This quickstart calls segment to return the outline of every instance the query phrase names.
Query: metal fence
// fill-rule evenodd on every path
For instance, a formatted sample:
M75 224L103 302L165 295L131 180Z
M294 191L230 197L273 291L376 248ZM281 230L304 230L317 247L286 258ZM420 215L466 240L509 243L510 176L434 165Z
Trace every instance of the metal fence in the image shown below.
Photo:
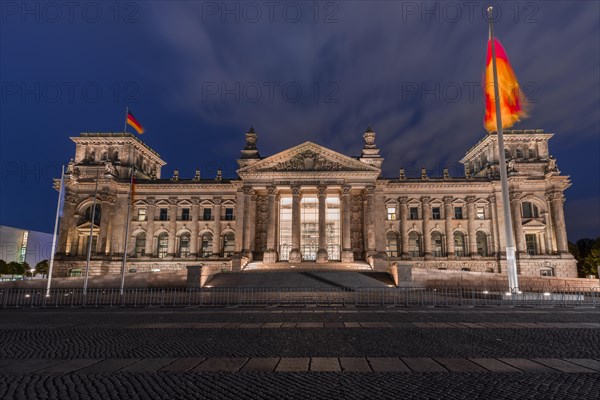
M427 289L395 288L230 288L172 289L141 288L139 289L126 289L122 295L118 289L89 289L85 295L82 289L54 289L47 295L44 289L20 289L0 290L0 304L2 308L99 307L133 307L252 306L396 306L400 307L417 306L448 307L453 306L478 307L510 306L518 307L600 307L600 289L555 288L548 290L509 295L501 290L479 290L455 288Z

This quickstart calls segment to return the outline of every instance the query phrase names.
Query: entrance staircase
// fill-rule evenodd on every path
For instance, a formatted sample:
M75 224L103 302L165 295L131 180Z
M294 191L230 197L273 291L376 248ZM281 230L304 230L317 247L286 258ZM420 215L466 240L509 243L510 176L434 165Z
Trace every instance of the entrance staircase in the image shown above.
M347 289L363 287L388 287L395 286L391 277L388 273L373 272L369 264L361 262L347 263L336 263L318 264L314 262L307 262L291 264L286 262L267 264L260 262L252 262L247 265L241 273L220 273L206 283L206 287L271 288L340 288Z

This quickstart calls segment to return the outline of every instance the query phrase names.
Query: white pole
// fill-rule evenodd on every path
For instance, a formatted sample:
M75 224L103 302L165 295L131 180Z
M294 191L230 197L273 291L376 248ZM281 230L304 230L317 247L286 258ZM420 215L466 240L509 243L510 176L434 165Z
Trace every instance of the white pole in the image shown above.
M124 127L123 133L126 133L127 131L127 124L128 110L128 106L126 106L125 118Z
M46 297L50 296L51 283L53 270L54 258L55 251L56 247L57 237L57 233L60 215L61 206L64 187L64 164L61 169L61 176L59 194L54 227L53 238L52 244L50 261L49 265L47 286L46 293Z
M99 166L96 170L96 179L94 196L92 208L91 212L90 231L88 240L88 244L86 264L86 268L84 282L83 291L83 295L87 295L87 290L89 275L89 267L92 247L93 229L95 218L95 213L97 196L99 175Z
M131 216L131 205L133 190L133 182L135 171L135 163L134 163L131 174L130 183L129 194L127 202L127 216L125 233L125 237L124 250L121 269L121 274L120 291L121 297L124 293L125 273L126 268L127 254L128 250L129 232L129 228ZM134 148L134 161L135 159L135 146Z
M499 156L499 163L501 182L504 224L506 240L506 255L509 292L514 293L519 293L519 289L516 260L516 249L510 209L509 192L506 162L504 148L503 129L501 117L501 111L496 62L496 54L494 42L492 14L493 6L487 8L489 21L489 32L491 43L493 74L494 90Z

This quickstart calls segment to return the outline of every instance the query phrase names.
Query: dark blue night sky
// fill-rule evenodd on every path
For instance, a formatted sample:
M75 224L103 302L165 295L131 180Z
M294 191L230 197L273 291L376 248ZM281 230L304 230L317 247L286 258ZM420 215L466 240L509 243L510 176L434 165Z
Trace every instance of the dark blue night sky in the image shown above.
M74 145L68 138L83 132L122 131L126 104L147 130L141 139L156 150L168 164L162 171L167 178L178 168L182 177L192 177L196 168L201 168L203 177L212 177L220 167L229 178L235 176L235 160L244 144L244 133L252 124L259 135L259 149L263 157L308 140L350 155L359 155L364 130L372 124L384 157L384 176L395 177L401 167L414 172L425 166L435 176L447 165L455 176L463 170L456 162L484 135L481 84L488 32L484 12L487 3L360 1L314 2L106 1L74 2L2 1L0 12L0 146L1 168L0 224L52 232L57 195L51 182L74 154ZM505 47L530 104L531 117L515 125L516 129L542 129L556 134L549 144L563 174L570 175L574 185L567 191L566 214L570 241L600 235L600 3L596 1L497 2L501 14L496 23L496 34Z

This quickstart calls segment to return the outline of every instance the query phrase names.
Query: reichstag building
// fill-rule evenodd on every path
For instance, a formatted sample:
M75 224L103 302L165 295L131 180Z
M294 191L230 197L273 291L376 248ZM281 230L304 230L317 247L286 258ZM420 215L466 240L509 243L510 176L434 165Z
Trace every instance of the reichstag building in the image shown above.
M555 160L549 153L548 142L553 135L542 130L513 130L505 132L505 151L508 162L510 205L502 204L499 168L497 134L489 133L470 149L460 161L464 166L464 176L451 177L446 169L442 176L429 176L424 169L420 177L407 177L401 169L398 176L386 178L381 175L383 157L376 143L376 134L369 128L363 135L364 145L360 157L350 157L311 142L306 142L268 157L259 155L257 134L250 128L239 159L236 179L225 179L219 173L212 179L201 178L199 170L192 179L181 179L177 170L166 178L161 168L166 164L157 153L130 133L85 133L72 138L76 152L65 173L65 202L60 226L56 260L56 276L69 276L85 270L90 230L92 243L90 275L119 274L126 240L128 252L127 270L131 272L177 270L193 265L213 266L225 272L313 264L317 268L343 267L387 271L394 264L406 264L416 268L505 274L505 243L502 207L510 207L516 239L519 275L577 277L576 262L569 253L563 208L564 192L570 185L569 177L560 174ZM135 182L130 201L130 177L135 169Z

